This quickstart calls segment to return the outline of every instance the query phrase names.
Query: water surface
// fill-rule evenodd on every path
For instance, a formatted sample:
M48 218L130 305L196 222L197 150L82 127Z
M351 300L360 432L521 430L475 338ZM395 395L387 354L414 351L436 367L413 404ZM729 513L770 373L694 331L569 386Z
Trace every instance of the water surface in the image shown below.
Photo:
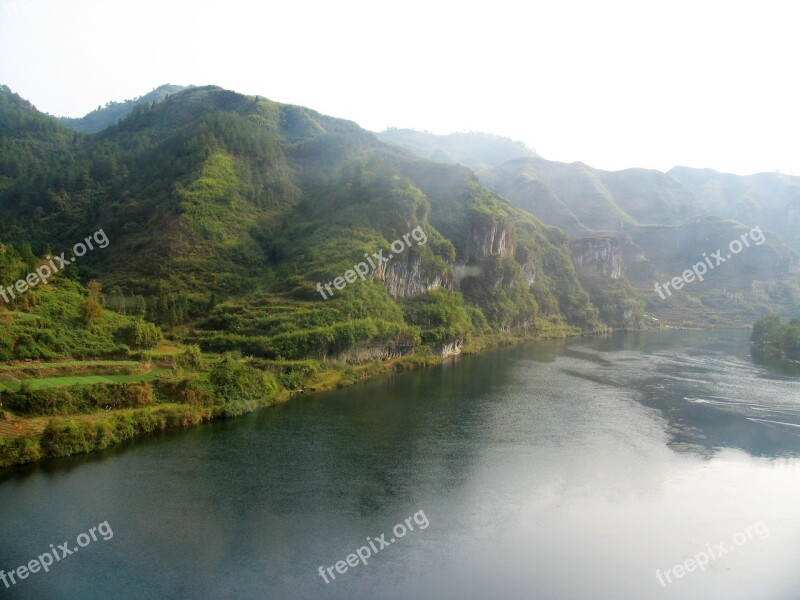
M114 531L112 540L93 542L72 556L0 593L17 599L161 599L368 598L372 599L513 598L659 598L798 599L800 589L800 379L753 363L748 354L747 332L667 331L535 344L451 360L439 367L390 377L340 391L307 396L249 416L149 438L90 456L69 458L15 473L0 480L0 567L8 571L28 561L106 520ZM328 584L317 574L383 533L421 510L429 524L400 539ZM655 576L721 542L734 550L663 587Z

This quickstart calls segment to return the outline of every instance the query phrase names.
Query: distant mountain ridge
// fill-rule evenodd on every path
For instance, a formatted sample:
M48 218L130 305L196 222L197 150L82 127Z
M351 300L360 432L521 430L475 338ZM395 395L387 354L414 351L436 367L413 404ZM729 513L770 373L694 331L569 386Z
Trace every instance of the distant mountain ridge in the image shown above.
M537 157L536 152L520 142L504 137L478 132L459 132L446 135L440 135L408 129L391 128L375 135L382 141L407 148L419 156L431 160L453 164L462 164L476 171L497 165L507 160L524 157L529 158Z
M104 129L129 115L137 105L144 105L162 101L171 94L177 93L190 87L177 85L165 84L140 97L119 102L112 101L80 118L61 117L59 120L68 127L82 133L96 133Z
M568 163L546 160L520 142L480 133L439 135L409 130L388 130L378 135L381 139L402 146L422 157L443 162L459 162L474 169L485 185L546 222L563 229L572 237L617 232L624 226L653 225L677 225L689 220L709 216L723 218L775 232L795 251L800 252L800 177L771 173L743 176L678 166L665 173L656 170L633 168L617 171L604 171L579 162Z
M715 214L739 222L750 225L758 224L780 235L783 240L796 251L800 252L800 177L774 173L762 173L744 176L722 173L709 169L696 169L685 167L674 167L667 174L693 193L701 210L708 214Z

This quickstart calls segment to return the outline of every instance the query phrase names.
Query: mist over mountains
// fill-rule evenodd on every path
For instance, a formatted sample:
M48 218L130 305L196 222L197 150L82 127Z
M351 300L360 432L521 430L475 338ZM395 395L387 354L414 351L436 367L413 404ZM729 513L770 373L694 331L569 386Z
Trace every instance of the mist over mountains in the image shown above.
M487 185L548 223L560 227L573 237L598 233L619 231L624 225L676 225L691 219L706 217L719 217L752 226L759 225L778 234L796 251L800 251L800 177L771 173L743 176L678 166L665 173L655 170L633 168L620 171L603 171L579 162L565 163L546 160L519 142L489 134L462 133L445 136L407 130L388 130L377 135L382 139L404 147L425 158L463 164L475 170Z
M530 151L518 143L498 137L467 134L467 149L454 147L453 137L416 132L389 131L379 134L380 138L431 158L446 155L448 162L470 162L484 186L550 225L558 227L585 248L589 240L596 239L595 255L604 253L608 237L619 240L619 257L625 277L638 289L650 312L676 322L748 321L764 310L796 310L798 256L800 241L800 178L776 173L764 173L747 176L720 173L713 170L676 167L667 172L633 168L621 171L603 171L579 162L562 163L531 155ZM711 252L724 247L752 226L767 231L767 243L756 251L744 253L701 285L666 301L653 294L654 282L669 279ZM479 164L472 159L475 155L484 158Z

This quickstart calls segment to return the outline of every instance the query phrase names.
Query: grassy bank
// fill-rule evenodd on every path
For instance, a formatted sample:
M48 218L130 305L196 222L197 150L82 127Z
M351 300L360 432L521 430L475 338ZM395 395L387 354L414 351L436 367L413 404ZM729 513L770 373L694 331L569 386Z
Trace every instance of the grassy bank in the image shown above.
M446 358L429 350L423 350L411 355L350 365L328 360L279 361L254 358L238 359L224 357L209 369L204 363L205 358L196 356L190 362L178 355L172 369L159 369L120 377L136 378L130 381L118 380L112 375L26 379L19 383L5 384L0 412L0 468L99 450L157 431L192 426L212 419L236 416L285 401L295 394L343 388L386 374L438 365ZM576 328L554 326L535 335L524 331L475 336L464 345L463 354L473 354L490 348L581 334ZM86 363L66 363L7 366L5 372L40 371L47 373L70 366L85 371ZM134 372L144 370L132 361L104 361L97 364L108 370L123 366Z

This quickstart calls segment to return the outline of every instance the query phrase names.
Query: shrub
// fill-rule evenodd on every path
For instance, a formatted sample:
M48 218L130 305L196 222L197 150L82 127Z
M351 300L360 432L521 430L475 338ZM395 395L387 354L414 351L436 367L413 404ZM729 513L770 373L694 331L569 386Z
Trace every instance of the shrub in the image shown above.
M142 407L153 403L153 390L150 386L138 385L130 385L125 388L125 399L126 405L134 407Z
M214 391L208 383L196 378L187 378L179 381L160 381L156 384L159 397L165 401L195 405L209 405L213 404Z
M99 303L92 299L88 299L79 305L79 315L81 320L85 326L89 326L103 316L103 310Z
M163 334L158 326L154 324L146 322L140 318L135 320L130 324L117 330L116 337L118 341L127 345L131 348L142 350L155 348L160 344L163 339Z
M207 364L198 345L188 345L182 354L177 356L175 360L178 367L189 370L195 370L202 371L206 369Z
M216 400L222 414L226 416L235 416L265 404L277 392L277 385L273 375L258 370L252 367L238 363L228 356L222 361L213 367L210 374L210 380L213 387Z
M42 449L47 456L56 457L68 456L72 454L87 452L94 448L94 436L86 425L70 420L63 421L57 420L51 420L42 434L40 444Z
M5 467L17 464L21 464L38 461L41 457L41 451L38 439L34 438L22 437L10 439L4 437L0 437L0 467Z
M9 408L23 414L36 415L63 415L82 412L90 412L104 408L135 408L152 404L154 399L151 385L120 383L116 384L100 384L40 390L33 390L23 385L20 390L9 394L6 403Z

